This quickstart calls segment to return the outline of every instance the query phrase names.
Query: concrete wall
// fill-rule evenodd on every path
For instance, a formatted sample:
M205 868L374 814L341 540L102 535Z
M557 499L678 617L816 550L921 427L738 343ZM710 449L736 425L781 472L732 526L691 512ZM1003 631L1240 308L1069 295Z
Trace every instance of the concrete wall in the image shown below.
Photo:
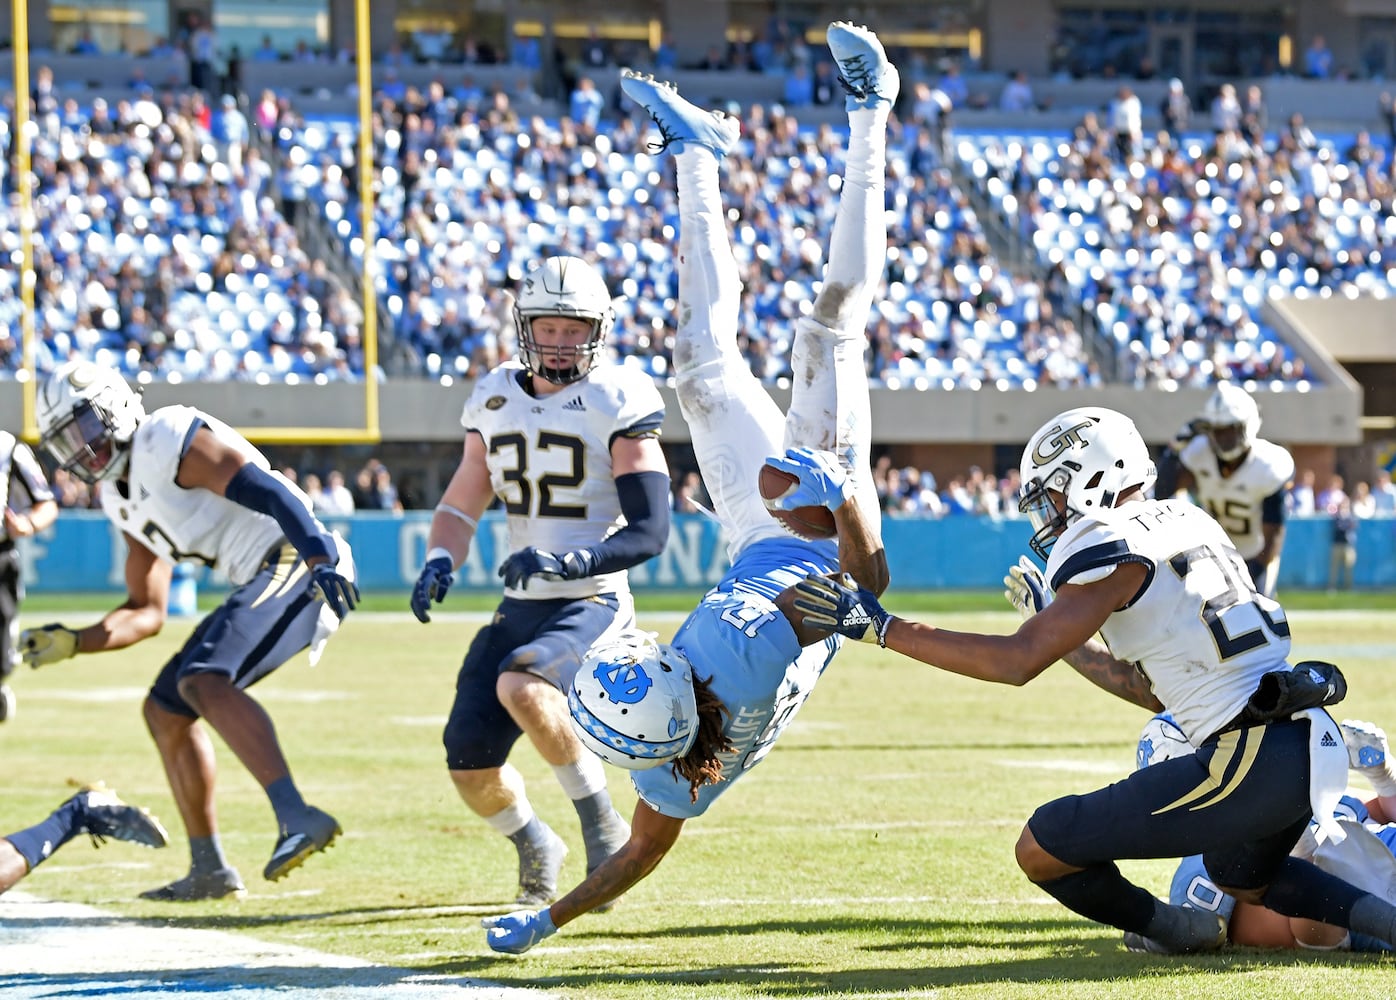
M874 442L884 445L937 443L962 445L1024 442L1042 423L1060 411L1077 405L1102 405L1131 414L1149 442L1165 442L1203 406L1208 390L1142 391L1122 386L1093 391L1045 390L1034 392L993 390L955 391L874 390L873 395ZM363 389L359 386L340 384L321 386L255 386L242 383L191 383L182 385L152 384L145 392L147 408L176 403L196 405L246 431L257 440L257 429L309 425L345 430L363 426ZM1260 393L1259 400L1267 437L1292 444L1346 445L1360 442L1361 397L1343 389L1319 388L1309 392ZM447 387L423 381L397 380L382 385L380 400L383 441L459 442L459 415L469 387L463 384ZM22 427L22 395L17 382L0 382L0 428ZM662 434L668 442L691 440L671 388L662 389L669 410ZM772 392L782 406L788 405L788 391Z

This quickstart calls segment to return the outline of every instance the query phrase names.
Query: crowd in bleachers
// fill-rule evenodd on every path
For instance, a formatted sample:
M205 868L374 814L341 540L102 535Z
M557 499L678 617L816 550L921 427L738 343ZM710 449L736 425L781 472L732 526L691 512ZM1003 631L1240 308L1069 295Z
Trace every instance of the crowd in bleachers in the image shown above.
M1396 292L1396 170L1389 141L1378 145L1368 132L1321 141L1297 113L1271 135L1260 86L1250 86L1243 100L1225 83L1211 104L1209 132L1190 135L1168 129L1146 140L1140 126L1137 99L1125 85L1105 115L1087 114L1069 138L1029 135L965 138L957 148L963 163L1044 266L1061 275L1122 353L1121 377L1136 384L1205 384L1229 378L1301 382L1308 376L1302 360L1266 326L1260 310L1269 295L1317 292Z
M1310 376L1301 360L1264 322L1259 307L1275 291L1391 289L1396 267L1396 224L1389 143L1365 135L1322 141L1296 120L1269 134L1261 95L1220 92L1202 132L1186 132L1186 113L1156 137L1143 136L1137 97L1124 85L1112 107L1084 117L1072 135L948 136L943 112L975 99L953 65L934 69L913 65L889 153L890 266L870 332L869 377L894 388L1083 386L1122 378L1137 384L1199 384L1232 377L1301 385ZM35 87L36 261L40 369L80 352L131 375L162 378L353 379L363 377L360 306L327 267L304 252L297 224L323 216L347 256L361 254L354 122L301 120L292 98L267 91L246 109L195 90L155 92L139 82L126 102L81 107L39 69ZM661 378L667 378L676 282L671 260L674 201L651 130L579 81L574 113L554 120L519 115L507 93L482 91L466 75L453 87L443 77L420 89L389 77L374 101L375 223L390 371L473 377L512 353L508 290L540 256L559 251L594 257L617 295L616 354ZM837 129L802 127L791 108L757 105L741 108L745 140L729 161L728 196L744 283L742 330L750 366L766 381L782 380L794 316L813 293L822 262L817 244L800 235L828 228L844 138ZM975 196L994 206L1033 250L1037 268L1010 270L996 256L975 207ZM800 39L777 33L779 44L713 55L714 64L780 68L816 62ZM18 367L19 298L13 270L0 272L0 359ZM15 249L19 230L11 197L4 240ZM1091 325L1118 354L1102 355Z
M375 215L384 294L402 347L421 371L473 376L507 352L507 289L537 258L565 251L595 257L619 298L615 352L662 378L668 374L675 282L672 258L673 194L658 178L668 163L650 152L658 137L628 116L607 127L518 117L502 93L481 104L437 87L380 100L374 139L382 177ZM949 387L1099 384L1100 376L1069 313L1066 285L1009 273L999 265L974 210L925 132L911 120L898 123L889 166L889 208L893 216L888 279L871 332L870 375L886 384ZM780 380L797 311L810 300L823 262L819 248L800 234L821 231L831 222L844 136L833 128L801 129L793 113L757 105L746 110L742 149L729 159L728 190L744 284L742 331L752 368L766 380ZM305 158L300 173L308 196L349 246L359 233L350 184L356 150L351 127L297 120L293 110L283 118L278 133L288 155Z
M74 356L90 357L129 376L169 379L332 379L356 377L361 370L360 306L320 261L311 261L278 206L274 168L249 141L245 119L231 98L213 108L200 90L159 93L143 86L113 106L98 98L88 109L53 89L50 75L37 73L32 152L36 363L44 371ZM19 367L21 301L15 268L0 269L0 357L11 374ZM3 242L8 255L18 251L20 235L17 183L7 156L3 165Z

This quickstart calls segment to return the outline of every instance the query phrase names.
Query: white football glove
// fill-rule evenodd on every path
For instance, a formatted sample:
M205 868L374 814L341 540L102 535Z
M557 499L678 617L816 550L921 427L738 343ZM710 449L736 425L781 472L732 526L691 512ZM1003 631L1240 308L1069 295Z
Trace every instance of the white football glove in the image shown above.
M1396 795L1396 770L1390 753L1387 736L1382 729L1369 722L1358 720L1343 720L1340 725L1349 756L1350 766L1368 778L1379 795L1384 797Z
M1005 587L1005 597L1019 612L1025 621L1048 606L1053 599L1041 572L1027 556L1020 556L1018 564L1012 566L1003 580Z
M21 632L19 640L19 648L21 657L31 668L35 668L67 659L77 655L78 633L60 624L50 624L38 628L26 629Z

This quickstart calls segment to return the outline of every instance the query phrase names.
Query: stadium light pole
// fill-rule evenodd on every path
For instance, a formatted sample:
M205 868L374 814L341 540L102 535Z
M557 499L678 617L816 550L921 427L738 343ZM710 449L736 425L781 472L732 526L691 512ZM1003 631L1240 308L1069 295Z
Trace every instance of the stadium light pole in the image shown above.
M381 441L379 390L376 374L378 356L374 211L375 194L373 184L374 169L372 123L372 53L370 29L370 0L355 0L356 54L359 129L358 170L362 243L362 313L361 340L364 364L363 427L243 427L238 429L250 440L260 444L367 444ZM22 6L23 0L16 0L16 6Z
M17 375L22 381L23 405L22 438L34 444L39 437L35 413L36 383L34 304L33 197L31 170L31 141L28 0L15 0L12 4L12 46L15 106L12 141L16 152L16 168L18 172L20 260L19 275L20 279L22 367Z

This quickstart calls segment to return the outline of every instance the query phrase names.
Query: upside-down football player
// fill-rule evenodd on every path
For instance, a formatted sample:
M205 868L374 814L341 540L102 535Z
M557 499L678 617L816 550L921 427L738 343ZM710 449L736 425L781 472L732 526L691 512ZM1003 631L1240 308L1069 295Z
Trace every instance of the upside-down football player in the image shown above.
M522 953L572 920L618 897L655 868L674 844L687 820L702 815L731 784L765 756L805 701L841 643L829 630L802 627L792 609L793 585L807 574L845 571L875 593L888 582L870 467L870 412L864 356L866 322L887 260L884 205L886 121L900 82L875 35L866 29L838 22L829 28L829 44L847 87L850 134L846 168L820 293L798 324L791 356L796 377L788 416L783 414L752 373L738 347L738 311L741 283L722 208L718 164L739 138L738 121L691 105L670 85L625 72L621 88L651 115L667 147L676 152L680 225L678 267L680 325L674 350L677 394L714 507L726 530L733 566L664 647L640 633L592 650L572 686L571 713L583 742L612 763L632 769L638 796L628 843L570 892L546 909L524 910L484 920L489 946L498 952ZM786 509L819 505L833 510L838 541L796 539L772 518L756 487L762 463L783 451L772 463L799 480L776 504Z

